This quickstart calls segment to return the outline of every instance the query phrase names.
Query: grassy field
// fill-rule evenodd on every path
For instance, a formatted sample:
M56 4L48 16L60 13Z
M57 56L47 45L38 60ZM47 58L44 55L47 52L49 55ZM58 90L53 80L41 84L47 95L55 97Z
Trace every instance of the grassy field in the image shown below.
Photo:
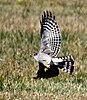
M15 0L0 0L0 100L87 100L87 0L35 0L23 0L19 1ZM34 53L38 51L40 46L39 41L40 43L40 23L39 23L42 13L46 10L52 11L52 13L56 16L56 20L59 25L61 29L62 39L62 46L61 51L59 55L63 56L64 55L71 55L74 57L75 61L75 70L74 75L69 75L60 71L60 74L56 77L51 78L47 79L38 79L36 80L32 78L35 77L38 70L38 64L33 58Z

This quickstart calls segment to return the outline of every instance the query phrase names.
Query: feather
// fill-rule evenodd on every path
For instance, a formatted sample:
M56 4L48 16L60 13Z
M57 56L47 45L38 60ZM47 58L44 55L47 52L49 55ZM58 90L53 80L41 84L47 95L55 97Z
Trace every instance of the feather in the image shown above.
M42 51L42 52L47 54L51 56L52 57L56 57L60 50L61 42L61 34L60 29L57 24L55 20L55 16L52 16L52 13L47 11L43 13L45 14L42 15L41 28L41 46L40 51Z

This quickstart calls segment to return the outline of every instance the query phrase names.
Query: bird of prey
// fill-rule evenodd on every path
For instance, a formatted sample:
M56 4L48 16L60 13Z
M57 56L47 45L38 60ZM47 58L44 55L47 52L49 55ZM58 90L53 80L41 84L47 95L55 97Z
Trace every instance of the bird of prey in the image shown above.
M37 55L34 56L34 57L36 60L37 61L41 63L48 69L49 69L52 64L57 65L62 68L62 67L65 68L64 70L69 72L70 74L70 69L69 67L74 63L70 61L74 61L73 60L72 56L58 57L57 57L59 53L61 45L61 32L59 26L58 26L56 21L55 20L55 16L53 16L51 12L47 11L43 13L42 18L40 22L41 26L41 44L40 49Z

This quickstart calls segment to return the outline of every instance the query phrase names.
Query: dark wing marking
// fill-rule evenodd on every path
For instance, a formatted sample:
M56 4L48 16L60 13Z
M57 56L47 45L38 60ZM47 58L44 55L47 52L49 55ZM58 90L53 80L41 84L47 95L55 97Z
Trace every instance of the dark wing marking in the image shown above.
M51 12L45 11L47 12L44 12L43 16L42 14L42 20L40 21L41 25L41 47L40 51L45 53L51 56L52 57L56 57L60 50L61 42L61 33L59 28L55 20L55 16L53 16Z

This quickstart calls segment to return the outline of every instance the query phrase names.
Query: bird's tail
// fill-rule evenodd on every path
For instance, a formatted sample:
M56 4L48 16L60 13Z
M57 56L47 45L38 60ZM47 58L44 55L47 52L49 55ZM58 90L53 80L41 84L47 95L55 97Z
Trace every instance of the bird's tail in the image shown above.
M62 56L64 57L59 57L55 59L54 57L53 61L54 65L55 65L59 66L57 67L63 70L65 72L71 74L74 72L74 60L72 56Z
M74 72L74 60L72 56L64 56L66 57L62 57L60 58L64 60L61 62L59 62L58 66L61 70L62 68L64 72L71 74Z

